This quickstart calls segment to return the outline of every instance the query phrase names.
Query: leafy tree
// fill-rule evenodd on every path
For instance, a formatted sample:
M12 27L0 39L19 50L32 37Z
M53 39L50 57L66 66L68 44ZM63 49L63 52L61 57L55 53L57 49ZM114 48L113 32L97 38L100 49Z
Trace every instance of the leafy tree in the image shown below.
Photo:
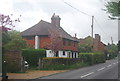
M107 50L109 54L117 54L118 50L118 49L117 45L113 44L109 44L106 46L106 50Z
M12 24L15 22L20 22L19 18L18 18L14 20L13 21L9 15L0 14L0 30L2 33L2 44L4 45L8 43L10 39L9 35L8 34L8 30L11 30L10 26L11 27L16 27ZM12 13L11 16L13 15Z
M10 38L10 41L5 45L4 46L5 49L8 50L20 50L26 47L26 43L25 40L23 40L20 34L20 32L14 30L12 31L8 31L8 34Z
M50 37L50 43L49 43L44 47L53 51L55 58L57 56L57 52L60 50L62 50L63 46L63 41L61 36L60 38L60 34L56 31L54 29L50 29L49 32L50 34L49 39Z
M120 17L120 2L117 0L115 1L117 2L113 2L111 1L107 2L106 6L105 4L106 8L105 10L104 8L105 11L111 15L111 16L108 17L111 19L119 19L120 21L119 15Z
M91 46L87 44L80 44L79 42L78 48L79 52L92 52Z
M92 40L92 37L89 36L84 39L84 43L79 43L78 48L79 52L92 52L92 42L91 44Z

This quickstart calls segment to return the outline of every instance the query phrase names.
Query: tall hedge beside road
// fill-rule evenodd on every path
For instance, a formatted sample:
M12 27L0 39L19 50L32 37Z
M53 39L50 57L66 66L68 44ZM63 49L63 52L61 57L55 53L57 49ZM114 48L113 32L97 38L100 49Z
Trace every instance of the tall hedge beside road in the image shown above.
M37 66L37 64L39 60L39 58L47 57L46 56L46 50L44 49L23 49L22 51L22 55L24 59L28 62L30 66Z
M104 63L105 61L105 54L101 53L79 53L79 59L80 57L82 61L87 63L91 65L94 64L100 63Z

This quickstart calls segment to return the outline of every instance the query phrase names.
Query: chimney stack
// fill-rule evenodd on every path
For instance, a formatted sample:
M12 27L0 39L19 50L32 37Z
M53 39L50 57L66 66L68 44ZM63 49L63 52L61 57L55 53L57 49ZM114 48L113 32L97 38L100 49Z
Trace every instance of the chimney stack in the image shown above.
M99 34L95 34L95 39L99 41L100 43L101 39L101 38Z
M61 18L57 15L55 15L55 12L51 18L51 23L59 27L60 27L60 22Z

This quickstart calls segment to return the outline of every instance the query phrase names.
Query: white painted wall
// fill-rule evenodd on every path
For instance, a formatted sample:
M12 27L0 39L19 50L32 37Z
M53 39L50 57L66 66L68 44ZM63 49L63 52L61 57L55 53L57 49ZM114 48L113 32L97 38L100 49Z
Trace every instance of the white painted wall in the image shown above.
M78 58L78 53L76 51L76 58Z
M69 59L69 52L70 54L70 58L72 58L72 52L70 51L65 51L65 55L63 55L63 51L58 51L58 57L68 57ZM46 50L46 55L47 53L46 57L54 57L54 53L50 50ZM73 58L77 58L78 58L78 53L76 52L73 52ZM75 53L76 53L76 57L75 57Z
M67 57L67 51L65 51L65 55L63 55L63 51L59 51L59 57Z
M46 50L46 57L54 57L54 53L50 50Z
M39 49L39 36L35 36L35 49Z

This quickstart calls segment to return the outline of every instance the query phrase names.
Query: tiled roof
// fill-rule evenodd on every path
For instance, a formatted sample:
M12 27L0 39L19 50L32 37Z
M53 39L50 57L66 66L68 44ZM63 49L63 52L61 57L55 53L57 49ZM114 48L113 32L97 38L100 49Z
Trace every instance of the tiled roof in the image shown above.
M45 21L41 20L40 22L30 28L26 30L21 33L22 36L31 36L40 35L38 36L43 35L50 35L49 31L50 29L54 30L59 33L60 37L71 40L78 41L78 40L70 35L65 31L64 30L62 27L55 26L55 25Z

